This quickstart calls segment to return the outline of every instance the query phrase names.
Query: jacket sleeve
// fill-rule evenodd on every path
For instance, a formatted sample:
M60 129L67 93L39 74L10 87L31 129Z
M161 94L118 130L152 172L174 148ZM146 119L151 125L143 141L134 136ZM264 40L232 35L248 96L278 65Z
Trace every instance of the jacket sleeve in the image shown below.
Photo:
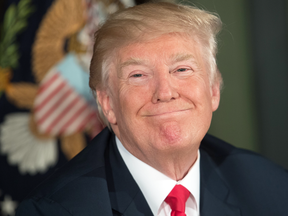
M72 214L58 203L52 200L50 200L46 198L42 198L40 199L32 199L24 200L19 206L16 211L16 215L14 216L72 216Z

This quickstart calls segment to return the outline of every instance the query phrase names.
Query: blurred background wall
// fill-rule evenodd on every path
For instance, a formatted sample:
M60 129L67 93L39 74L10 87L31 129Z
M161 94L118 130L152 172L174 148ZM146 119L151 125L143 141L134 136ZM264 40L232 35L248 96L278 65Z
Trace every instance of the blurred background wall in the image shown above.
M224 87L221 96L220 108L214 114L212 124L209 132L214 135L236 146L256 151L264 155L284 167L288 168L288 141L286 137L288 126L288 50L287 0L232 0L228 1L222 0L198 0L190 2L195 5L211 11L217 12L220 16L224 24L223 29L219 36L218 66L223 76L224 82Z

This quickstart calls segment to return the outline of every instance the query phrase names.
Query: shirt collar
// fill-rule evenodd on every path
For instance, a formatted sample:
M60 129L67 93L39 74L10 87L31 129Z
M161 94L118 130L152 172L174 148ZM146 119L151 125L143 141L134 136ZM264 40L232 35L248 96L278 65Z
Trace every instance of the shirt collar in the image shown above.
M183 179L178 182L168 177L162 173L145 163L140 160L134 156L125 148L116 136L116 141L117 147L123 159L134 179L138 185L142 192L150 208L154 215L157 215L159 208L167 196L176 184L180 184L187 188L194 197L196 202L198 211L199 211L200 193L200 153L198 149L198 156L196 161L187 174Z

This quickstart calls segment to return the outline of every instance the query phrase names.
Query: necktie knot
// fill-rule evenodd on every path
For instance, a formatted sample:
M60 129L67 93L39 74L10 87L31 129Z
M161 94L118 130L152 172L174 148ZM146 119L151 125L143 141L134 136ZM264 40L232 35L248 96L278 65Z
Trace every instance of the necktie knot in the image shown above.
M172 190L167 197L166 196L165 202L170 205L172 211L171 212L171 216L186 216L185 211L185 205L190 193L184 186L180 185L176 185Z

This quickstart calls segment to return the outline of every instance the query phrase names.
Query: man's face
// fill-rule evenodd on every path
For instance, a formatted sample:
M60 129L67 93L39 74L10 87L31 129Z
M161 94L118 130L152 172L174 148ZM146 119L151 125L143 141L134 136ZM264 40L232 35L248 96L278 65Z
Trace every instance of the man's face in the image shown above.
M149 164L153 157L161 157L161 155L170 154L174 152L196 152L200 144L210 125L212 114L218 107L220 96L218 82L210 87L208 73L204 64L201 47L190 38L174 34L168 34L142 43L135 43L122 48L118 51L118 57L111 69L109 77L108 89L104 91L97 91L97 95L105 115L110 123L114 132L128 151L141 160Z

